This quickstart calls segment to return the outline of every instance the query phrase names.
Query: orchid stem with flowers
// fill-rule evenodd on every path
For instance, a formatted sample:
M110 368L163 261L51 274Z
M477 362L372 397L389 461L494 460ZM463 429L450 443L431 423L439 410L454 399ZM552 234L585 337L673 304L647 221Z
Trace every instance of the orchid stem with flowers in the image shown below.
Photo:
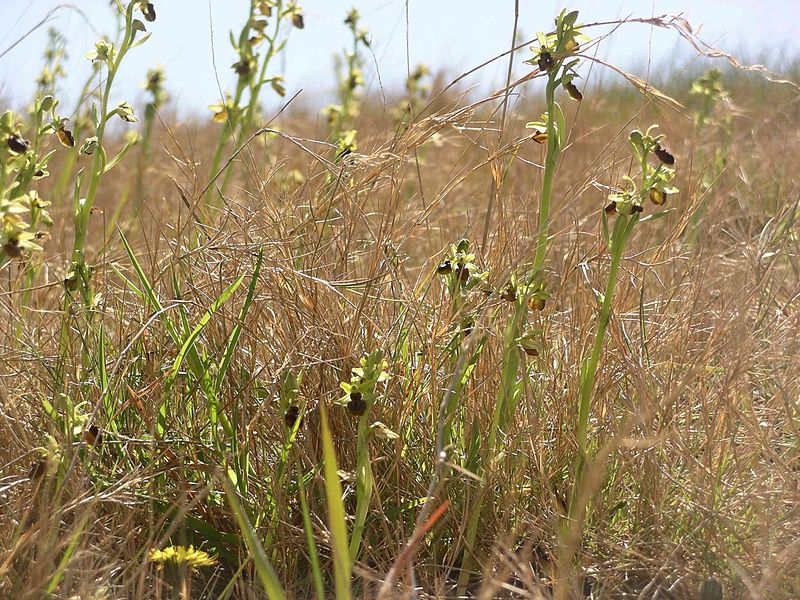
M525 62L536 65L547 77L545 89L546 111L539 121L527 123L526 127L534 130L533 140L540 144L547 143L543 178L540 196L535 257L528 274L519 284L513 276L501 292L501 298L513 304L514 309L505 327L500 391L482 463L482 471L490 473L495 460L498 432L505 431L515 412L522 384L518 377L521 352L535 352L539 333L525 329L528 309L542 310L547 297L546 284L542 270L547 251L551 201L554 177L559 156L566 143L566 129L563 111L555 99L558 88L562 87L574 101L582 101L582 95L573 82L577 75L575 69L579 62L575 55L580 49L579 44L589 40L576 26L578 12L562 10L555 20L555 31L549 34L541 33L537 35L538 47L533 47L536 56ZM483 503L491 485L485 484L476 499L469 514L464 539L465 545L458 585L458 593L463 595L468 585Z
M65 281L67 292L79 290L86 306L93 306L95 302L90 286L91 268L87 265L84 252L89 219L96 200L100 182L105 174L117 165L137 140L136 136L130 136L126 144L115 157L109 159L106 152L105 143L106 126L113 117L118 117L125 122L132 123L137 121L132 106L124 101L111 110L110 98L115 78L128 51L144 43L149 37L143 22L135 17L136 8L140 10L146 21L153 22L156 17L155 8L152 3L139 0L132 0L126 7L118 0L116 5L120 15L124 15L124 35L118 46L104 39L95 43L95 51L86 56L92 60L103 63L108 70L99 109L95 104L92 110L92 118L96 134L88 138L81 147L81 154L93 155L86 195L81 198L82 173L78 172L73 203L73 213L75 232L71 269Z
M350 382L343 382L339 385L346 394L338 400L339 404L346 406L350 415L358 417L356 480L357 507L349 547L351 561L355 561L359 552L374 482L369 451L369 438L372 433L390 439L396 438L397 435L380 422L369 424L371 409L376 397L376 387L390 378L382 350L378 349L360 359L360 367L353 368Z
M281 27L288 19L296 29L304 29L304 19L302 11L295 1L286 3L282 0L251 0L247 20L237 39L231 34L231 42L239 58L232 66L237 75L237 84L233 96L227 93L221 102L210 107L214 113L213 121L223 124L211 162L210 177L216 177L222 164L222 156L228 142L238 131L240 139L254 128L260 105L260 94L264 85L268 83L279 97L285 96L285 84L283 75L268 76L268 70L273 58L284 49L287 39L281 37ZM228 169L219 188L223 193L228 184L232 171ZM262 57L257 47L264 42L268 45ZM271 33L267 30L270 18L274 18ZM244 105L245 93L249 95Z
M562 109L555 99L555 94L559 86L563 87L574 100L578 101L582 100L582 94L572 82L577 76L575 69L580 59L574 58L570 59L580 48L580 44L588 40L575 25L578 15L577 11L567 12L565 8L555 19L556 29L554 33L546 34L540 31L537 35L539 47L531 47L537 55L525 62L532 64L536 64L541 72L547 73L545 96L547 112L542 117L540 121L528 123L526 127L534 129L533 139L539 143L547 143L542 189L540 195L536 250L532 271L537 272L542 268L547 252L549 220L553 181L557 162L566 141L566 131Z
M575 540L579 540L582 534L584 509L579 500L586 465L592 456L589 435L589 423L592 395L606 331L610 320L611 306L623 253L631 234L638 223L654 220L666 214L670 209L656 212L640 218L647 200L658 206L664 205L670 195L679 191L671 185L675 172L671 167L675 162L674 157L660 145L664 136L654 133L657 126L653 125L644 133L636 129L628 136L634 159L638 162L641 169L641 182L638 186L632 178L625 176L626 188L609 196L609 202L602 214L603 233L610 250L610 264L604 293L599 298L601 306L591 353L582 363L580 373L577 437L578 449L575 468L574 488L569 502L569 520L576 533ZM616 220L610 237L608 231L608 217L616 214ZM651 162L651 157L655 157L655 167Z
M357 9L353 8L347 14L344 23L351 32L352 44L351 50L345 50L343 59L337 56L335 66L338 84L337 94L338 104L328 105L323 111L328 119L331 141L334 145L332 158L337 161L357 149L355 122L360 112L361 90L364 84L362 68L363 60L360 50L362 46L367 50L370 46L367 30L359 26L361 17Z

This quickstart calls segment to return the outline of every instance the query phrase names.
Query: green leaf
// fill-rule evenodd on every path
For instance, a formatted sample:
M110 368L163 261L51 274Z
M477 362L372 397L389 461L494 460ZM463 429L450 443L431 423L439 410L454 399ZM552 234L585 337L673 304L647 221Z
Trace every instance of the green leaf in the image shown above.
M659 219L664 217L668 214L676 210L677 209L673 207L667 209L649 214L639 219L639 222L642 223Z
M232 482L225 476L222 480L228 502L235 516L240 530L256 567L257 574L264 590L269 600L286 600L285 592L275 571L267 557L266 553L238 499Z
M352 564L350 559L346 520L344 507L342 499L342 490L339 478L335 451L329 428L327 411L324 403L320 403L321 423L321 433L323 449L325 490L328 510L334 566L335 596L337 600L351 600L351 576Z
M103 170L103 174L107 173L117 165L125 156L128 152L138 141L138 136L131 136L123 148L119 152L112 160L108 162Z
M180 367L185 356L193 346L199 336L216 311L235 291L241 284L244 279L244 275L241 275L227 288L221 294L206 311L183 344L176 358L170 374L171 379L175 377Z
M566 144L566 131L565 120L562 109L556 101L554 104L555 112L556 123L557 133L559 145L559 149L563 149Z
M152 34L151 32L147 32L145 35L140 38L130 45L131 49L139 46L146 42L150 37Z
M236 324L230 334L227 345L218 369L217 378L214 386L217 394L221 388L222 383L230 367L234 352L241 334L243 326L250 308L253 302L263 260L263 248L262 246L257 257L250 283L244 303L238 317Z
M563 21L564 25L569 28L574 27L576 21L579 14L579 11L572 11L564 16Z

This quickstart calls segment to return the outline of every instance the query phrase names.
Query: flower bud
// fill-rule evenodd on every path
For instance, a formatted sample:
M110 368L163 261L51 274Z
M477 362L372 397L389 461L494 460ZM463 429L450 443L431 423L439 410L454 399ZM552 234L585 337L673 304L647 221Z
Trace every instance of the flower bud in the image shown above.
M652 203L658 206L662 205L666 202L667 194L662 190L656 187L652 187L649 191L649 198Z
M99 141L95 135L86 139L82 145L80 150L80 154L89 155L93 154L98 147Z

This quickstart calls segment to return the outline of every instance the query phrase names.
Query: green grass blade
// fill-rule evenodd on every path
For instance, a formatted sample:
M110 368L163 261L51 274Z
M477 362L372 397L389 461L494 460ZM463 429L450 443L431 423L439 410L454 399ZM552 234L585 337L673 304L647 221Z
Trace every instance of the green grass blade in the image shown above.
M121 229L118 226L118 232L127 254L142 287L142 291L153 308L157 311L163 313L164 309L152 285L143 270ZM170 335L176 344L180 342L176 331L171 321L167 318L164 318L165 325Z
M302 473L298 472L298 476L299 496L308 552L315 592L317 600L324 600L325 596L322 572L319 564L319 560L310 513L306 497L304 480Z
M241 284L244 279L244 275L240 276L227 288L220 295L211 305L200 319L181 347L175 360L170 376L174 378L188 352L193 348L196 341L211 318L216 311L236 290Z
M260 271L263 259L263 247L257 257L250 283L245 300L236 323L231 333L219 367L215 387L217 394L221 388L222 383L230 367L234 352L241 334L245 320L254 299L256 287L259 279Z
M65 575L67 567L74 556L85 529L89 513L87 511L82 518L79 526L75 528L70 537L69 542L60 559L54 574L51 577L45 589L46 596L54 592Z
M222 480L228 502L235 516L240 530L244 538L247 548L256 567L256 571L263 588L269 600L285 600L286 596L282 585L275 571L267 557L266 553L257 535L237 498L234 486L226 474Z
M107 365L106 341L105 330L102 322L99 329L98 344L98 358L99 380L101 395L101 403L105 412L106 418L106 426L112 431L117 431L117 425L114 419L115 409L113 398L110 392Z
M321 421L321 432L323 449L325 490L329 517L334 565L334 575L337 600L351 600L351 577L352 565L350 559L345 511L342 499L342 490L339 478L335 451L329 428L327 412L324 403L320 403Z
M163 307L158 297L144 272L122 230L118 227L118 232L124 247L133 267L142 286L147 298L152 306L157 310L162 311Z

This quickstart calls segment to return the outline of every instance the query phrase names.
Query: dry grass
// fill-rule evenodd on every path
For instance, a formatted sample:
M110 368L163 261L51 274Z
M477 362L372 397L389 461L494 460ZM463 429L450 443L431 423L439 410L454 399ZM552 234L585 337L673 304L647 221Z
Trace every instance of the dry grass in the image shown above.
M239 492L291 597L311 597L313 589L297 488L298 472L303 474L324 573L331 573L317 406L342 396L339 387L363 353L382 347L392 376L371 413L401 437L370 442L375 485L354 584L358 598L372 595L409 538L434 469L438 406L452 379L454 329L471 310L477 321L472 347L486 333L485 346L460 398L455 418L473 447L453 448L435 503L451 502L410 561L424 598L451 594L464 553L465 515L483 493L474 591L543 599L556 575L559 528L572 486L580 361L591 345L609 258L599 230L606 190L630 170L627 131L658 122L677 161L679 195L670 199L668 216L639 226L626 251L592 405L591 431L598 449L586 488L587 523L570 586L578 598L583 573L593 574L595 598L695 598L698 584L711 574L726 582L726 598L795 598L800 596L800 474L798 400L800 396L800 268L795 210L800 194L800 112L795 96L771 85L770 108L750 100L748 82L740 79L733 94L733 136L725 170L703 198L701 178L721 134L712 126L697 135L687 112L672 111L614 90L587 90L584 102L566 107L571 139L556 174L551 243L546 264L551 299L529 319L544 329L544 351L519 369L525 381L518 411L478 481L466 468L470 452L480 454L498 395L508 304L476 292L455 315L436 269L449 244L468 236L496 288L529 258L534 248L543 152L522 126L541 112L534 91L513 99L505 128L498 133L498 101L470 104L451 90L404 131L396 130L378 102L366 102L358 125L361 148L341 164L331 164L317 116L289 112L280 122L281 135L259 136L233 163L237 176L218 209L201 202L217 130L203 123L175 123L165 115L155 134L156 158L146 174L144 201L125 204L118 222L174 323L184 314L191 327L237 275L246 283L213 315L200 338L208 357L220 357L239 314L259 250L264 253L260 279L219 398L235 429L235 443L216 445L202 386L187 373L167 387L167 375L178 353L161 316L125 282L141 287L110 220L135 171L104 181L90 228L94 282L103 299L94 315L73 304L65 317L61 281L72 244L69 199L53 197L55 222L28 310L20 307L22 260L3 265L0 304L0 590L6 598L35 598L60 573L53 597L152 598L164 593L146 552L169 543L195 544L218 556L218 565L195 576L194 596L216 598L233 578L232 598L262 597L234 517L221 494L220 467L232 464L240 479ZM308 409L282 478L275 473L287 434L277 392L285 371L303 372L299 402ZM356 424L344 408L328 406L340 470L355 469ZM92 448L63 421L67 398L83 414L95 412L103 443ZM103 323L109 387L117 431L109 431L102 407L97 330ZM480 247L493 168L508 163L485 247ZM701 200L707 203L696 244L685 239L690 216ZM28 476L52 435L51 473ZM345 508L353 514L355 490L346 482ZM167 407L163 436L157 426L161 402ZM77 544L64 569L58 564L71 542ZM45 401L54 404L62 422L47 415ZM408 568L399 577L406 591L413 581Z

